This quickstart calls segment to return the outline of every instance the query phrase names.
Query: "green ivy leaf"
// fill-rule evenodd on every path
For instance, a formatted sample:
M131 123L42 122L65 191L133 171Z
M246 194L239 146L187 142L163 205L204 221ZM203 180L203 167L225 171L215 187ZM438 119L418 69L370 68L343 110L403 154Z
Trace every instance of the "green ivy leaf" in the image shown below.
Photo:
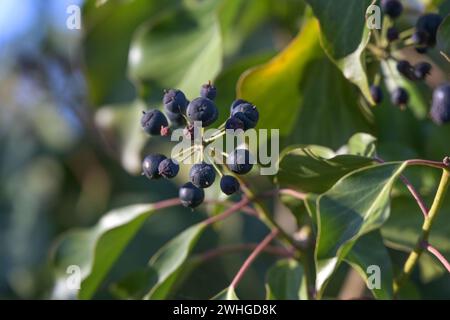
M280 161L277 177L278 184L283 188L292 188L303 192L322 193L332 187L336 181L346 174L359 168L373 164L373 160L369 158L353 155L337 155L332 151L323 147L315 146L305 146L287 151L282 157Z
M139 0L123 1L108 1L99 6L96 0L85 1L83 9L83 28L88 31L83 39L83 55L86 65L85 72L92 102L96 105L101 105L107 103L122 102L133 98L135 93L132 85L127 78L127 60L129 47L132 36L138 26L147 21L153 21L164 11L171 11L182 1L178 0L156 1ZM117 92L123 92L127 92L126 97L117 96Z
M340 179L330 190L318 197L317 202L317 221L318 233L316 245L316 263L318 272L317 281L318 290L322 291L326 282L334 271L339 262L346 257L357 239L366 234L381 227L390 215L390 192L394 183L406 166L406 163L387 163L380 165L375 165L354 171Z
M222 44L220 27L214 12L218 1L210 2L190 2L190 6L186 5L175 12L171 12L160 17L157 23L150 24L141 28L134 37L129 54L129 73L132 78L145 87L161 92L168 88L178 88L184 91L188 97L198 96L201 85L215 78L222 68Z
M358 86L368 101L374 105L374 102L371 96L364 62L364 51L370 39L370 32L365 26L365 18L366 10L373 0L343 0L339 1L317 0L306 0L311 6L315 15L319 19L321 30L321 40L322 46L330 58L340 69L346 78Z
M370 132L370 111L361 109L357 102L357 93L349 82L345 81L340 71L329 60L321 50L318 37L318 24L313 21L307 21L298 36L280 53L267 63L244 72L239 80L237 88L239 97L253 102L261 111L258 126L263 128L274 129L279 129L284 145L297 143L310 144L319 144L337 148L347 141L350 136L357 132L363 131ZM327 95L318 95L317 92L327 92ZM330 97L334 98L330 105ZM280 112L281 105L284 111ZM314 126L309 125L314 122Z
M114 210L108 213L93 227L86 230L76 231L69 233L59 241L53 254L53 263L58 277L67 276L66 270L70 265L75 265L81 268L82 281L78 296L81 299L91 299L101 283L110 270L114 263L137 232L149 215L153 213L153 205L149 204L138 204Z
M291 259L279 260L274 266L272 266L269 270L266 277L266 300L307 300L307 290L303 275L303 267L295 260Z
M139 124L142 115L142 111L147 109L146 104L140 100L136 100L128 103L109 105L102 106L96 113L95 117L96 125L104 131L110 134L115 140L120 156L120 161L123 168L132 174L138 174L142 169L142 164L141 151L148 139L148 135L143 131Z
M157 275L157 281L150 291L145 297L147 299L165 299L168 295L172 287L175 283L183 266L202 233L207 226L205 223L202 222L192 226L181 233L169 242L156 253L149 262L149 266Z
M372 158L376 155L376 144L377 138L369 134L363 133L357 133L351 137L344 151L349 154Z
M390 257L379 231L374 231L360 237L352 247L350 251L345 258L345 261L349 263L360 275L368 283L375 284L369 278L372 274L375 278L378 274L380 277L380 288L374 287L371 290L375 298L380 299L393 299L393 269ZM379 270L368 270L372 266L379 267ZM380 273L368 273L368 271L372 272L376 272L380 271Z
M450 62L450 15L448 15L444 20L440 26L438 30L437 37L437 44L439 49L449 62Z

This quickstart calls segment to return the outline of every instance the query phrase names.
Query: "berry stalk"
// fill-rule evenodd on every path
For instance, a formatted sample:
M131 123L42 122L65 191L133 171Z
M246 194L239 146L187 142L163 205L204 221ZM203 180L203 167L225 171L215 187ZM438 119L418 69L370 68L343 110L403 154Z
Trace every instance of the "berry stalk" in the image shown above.
M448 169L444 169L442 175L440 183L437 191L431 208L427 217L426 217L422 226L422 233L414 249L410 254L407 259L404 265L402 272L397 280L394 284L394 294L397 295L400 289L407 279L408 279L424 250L424 244L428 242L429 234L434 221L443 203L444 198L447 190L450 183L450 172Z

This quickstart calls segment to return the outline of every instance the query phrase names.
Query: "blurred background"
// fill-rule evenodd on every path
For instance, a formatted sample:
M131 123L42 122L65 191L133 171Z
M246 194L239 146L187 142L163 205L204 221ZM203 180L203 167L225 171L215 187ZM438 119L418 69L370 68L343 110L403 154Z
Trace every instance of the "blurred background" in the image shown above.
M155 137L150 144L139 125L140 111L150 107L160 106L164 88L178 87L191 99L197 95L202 83L213 79L218 89L218 105L226 110L237 94L236 85L241 75L249 69L267 62L288 45L310 18L310 13L303 0L167 0L47 0L0 0L0 299L61 298L53 288L52 271L48 259L54 240L67 229L91 226L109 209L139 202L148 203L177 196L177 187L186 177L185 172L175 182L161 181L155 184L139 176L139 167L143 154L155 151L168 151L171 145ZM360 106L356 88L346 82L317 45L318 33L314 32L313 50L300 49L313 58L299 65L294 61L287 61L285 78L277 80L282 84L298 72L302 72L292 106L280 105L294 121L291 130L282 132L282 143L318 143L337 149L355 132L366 131L379 137L381 154L389 160L418 157L440 160L448 151L449 128L433 126L427 117L430 96L429 88L422 88L423 95L412 108L404 113L384 105L369 114ZM174 208L150 219L129 246L96 298L121 298L120 293L113 284L145 265L156 249L181 230L205 217L203 210L219 211L221 207L206 207L194 212L181 208ZM227 286L247 254L239 253L209 262L192 273L178 291L176 298L209 298ZM223 243L258 242L266 233L266 229L249 218L235 217L217 230L208 231L198 247L199 252ZM242 297L264 298L263 280L266 269L274 262L273 257L263 255L243 280L239 290ZM436 270L423 284L425 290L416 297L450 296L448 278L442 280L442 270ZM407 1L412 13L430 8L449 13L450 1L415 1ZM66 24L70 4L81 7L81 30L69 29ZM432 173L414 178L424 193L432 192L436 178ZM272 115L266 112L261 127L281 127L269 122ZM448 77L449 65L445 65L436 76L442 80ZM442 57L433 51L429 56L438 64L442 64ZM208 190L208 197L219 197L217 190ZM280 85L280 92L269 92L275 98L285 92ZM321 100L324 91L330 95L330 101ZM278 215L286 210L274 204ZM344 281L345 268L336 281ZM450 253L450 243L443 245ZM443 280L447 282L437 291Z

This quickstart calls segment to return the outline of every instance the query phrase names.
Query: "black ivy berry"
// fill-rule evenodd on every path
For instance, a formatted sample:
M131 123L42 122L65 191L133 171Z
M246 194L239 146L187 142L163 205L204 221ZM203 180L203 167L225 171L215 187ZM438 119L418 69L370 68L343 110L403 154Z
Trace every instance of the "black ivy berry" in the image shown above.
M198 121L202 121L202 127L206 127L212 124L218 117L218 112L217 108L212 100L203 97L199 97L190 102L187 108L187 116L191 122Z
M190 174L190 178L192 183L196 186L202 188L206 188L211 186L214 182L216 174L213 166L204 162L196 164L195 164L191 167Z
M229 154L226 162L229 169L235 173L240 174L245 174L249 172L252 168L253 166L253 159L250 153L247 149L237 149L233 151L233 152Z
M424 80L426 77L426 76L430 74L432 68L431 64L430 64L426 62L420 62L414 66L414 74L416 78L420 80Z
M399 34L398 30L394 27L390 27L387 31L386 38L387 36L388 41L392 42L399 39Z
M227 120L225 124L225 129L232 130L236 130L240 129L244 130L245 126L244 127L244 122L238 118L234 116L233 116L228 119Z
M229 175L225 175L221 178L220 183L221 191L228 195L234 194L236 192L240 189L240 186L238 180L234 177Z
M388 15L392 18L396 18L400 16L403 10L403 6L399 0L382 0L381 3L382 8L384 13Z
M378 104L382 102L383 98L383 94L382 90L379 86L373 85L370 88L370 90L372 98L376 104Z
M397 67L398 72L407 78L411 80L414 80L415 78L414 74L414 70L412 66L408 61L404 60L403 60L398 61L396 68Z
M156 179L160 178L159 170L159 166L161 162L165 160L167 158L163 155L159 154L152 154L154 155L149 155L144 158L142 165L143 173L147 178L152 179Z
M194 208L201 204L203 202L204 198L204 191L201 189L197 187L190 182L187 183L180 187L179 192L179 197L181 202L183 206L187 207Z
M167 127L168 123L167 119L164 114L160 111L156 109L152 109L146 112L144 110L141 120L141 125L145 132L146 132L151 135L160 135L161 133L161 128L163 127Z
M411 38L411 39L415 45L421 46L426 45L428 41L428 33L424 31L420 30L418 30L414 32Z
M181 127L185 125L186 125L186 120L183 114L179 113L173 113L171 112L166 110L165 113L170 122L170 124L174 127Z
M170 89L166 91L163 98L163 102L165 110L170 112L173 113L179 113L183 114L187 111L186 110L188 103L188 99L187 101L186 97L182 91L177 89Z
M200 92L200 96L206 98L211 99L209 100L214 100L217 94L217 92L216 87L211 84L211 82L208 83L203 85L202 86Z
M241 103L232 105L231 115L233 118L233 116L241 120L244 124L244 130L247 130L255 127L259 119L259 115L258 111L254 105L248 102L243 102Z
M234 101L233 102L231 105L230 110L230 114L232 113L234 108L241 104L247 103L251 103L243 99L238 99Z
M431 111L431 116L433 120L436 124L444 124L450 122L450 83L445 83L435 89L433 95L433 99Z
M179 170L179 165L177 161L169 158L167 158L160 162L158 169L159 175L165 178L169 179L173 178L178 174Z
M437 31L443 19L442 18L439 14L431 13L422 16L417 20L416 27L417 31L419 31L425 33L427 38L426 40L426 44L431 47L433 47L436 43L436 37Z
M391 99L393 104L397 106L404 106L408 103L409 99L409 95L407 91L404 88L400 87L396 89L392 92L392 94Z

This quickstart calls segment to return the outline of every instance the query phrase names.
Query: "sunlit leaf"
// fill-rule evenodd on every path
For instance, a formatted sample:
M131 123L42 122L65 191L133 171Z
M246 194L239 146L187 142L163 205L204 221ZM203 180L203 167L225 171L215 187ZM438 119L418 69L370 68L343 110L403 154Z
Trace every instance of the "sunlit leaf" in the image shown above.
M137 232L149 215L153 213L153 205L149 204L138 204L111 211L104 216L95 226L90 229L70 232L61 239L55 249L53 256L53 262L58 276L67 276L66 269L72 265L80 267L82 279L81 286L77 296L81 299L91 299L110 270L129 242Z
M296 260L290 259L278 261L275 265L271 267L267 273L266 280L266 300L294 300L305 299L307 298L305 281L303 275L303 268Z
M373 0L343 0L339 1L317 0L307 0L314 12L320 23L322 45L329 56L343 72L344 76L358 86L366 98L370 103L374 104L371 96L364 63L364 57L363 53L370 39L370 33L368 29L365 25L365 18L366 10Z
M381 227L388 218L390 211L390 194L392 186L405 167L406 163L387 163L387 164L371 166L357 170L343 177L329 190L317 199L317 215L318 233L316 245L316 261L318 273L317 282L318 289L322 290L324 285L339 263L349 252L357 239L366 234Z

